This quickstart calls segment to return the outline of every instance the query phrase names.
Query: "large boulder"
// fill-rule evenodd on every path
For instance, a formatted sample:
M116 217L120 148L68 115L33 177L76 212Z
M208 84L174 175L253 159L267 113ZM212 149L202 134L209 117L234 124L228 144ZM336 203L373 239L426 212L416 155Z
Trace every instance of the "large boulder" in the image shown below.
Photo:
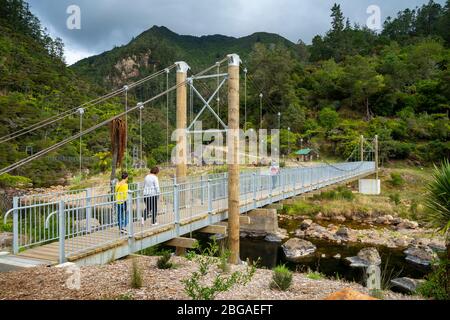
M335 234L336 238L339 240L347 242L355 242L357 241L355 233L355 231L347 227L343 226L339 228Z
M392 279L391 282L392 288L403 293L412 294L414 294L417 290L420 285L425 281L423 280L419 280L406 277L404 277L400 278Z
M306 230L312 226L313 222L311 219L307 219L303 221L300 225L300 229L302 230Z
M4 233L0 233L0 249L11 247L12 247L13 243L13 233L6 232Z
M277 232L272 234L268 234L265 238L265 241L272 242L276 242L281 243L281 242L289 237L288 234L287 230L280 228L279 228Z
M332 218L332 220L338 222L342 223L346 221L347 220L344 216L340 215L337 216Z
M391 224L394 219L391 215L384 215L386 216L381 216L376 219L375 222L375 223L380 224L387 225Z
M397 225L397 230L413 229L417 229L419 227L418 223L414 221L404 220L402 220L404 221Z
M438 259L437 255L432 249L427 246L418 246L414 247L410 247L406 250L404 252L406 255L406 260L413 263L424 266L430 266L433 261Z
M349 263L350 261L350 266L355 267L368 267L372 265L379 266L381 263L381 258L376 248L365 248L360 251L359 252L356 257L347 257L346 259Z
M302 229L297 229L295 232L295 237L300 238L304 238L306 236L305 231L301 230Z
M315 245L308 241L296 238L292 238L282 245L283 250L287 260L295 262L304 257L314 253L317 249Z

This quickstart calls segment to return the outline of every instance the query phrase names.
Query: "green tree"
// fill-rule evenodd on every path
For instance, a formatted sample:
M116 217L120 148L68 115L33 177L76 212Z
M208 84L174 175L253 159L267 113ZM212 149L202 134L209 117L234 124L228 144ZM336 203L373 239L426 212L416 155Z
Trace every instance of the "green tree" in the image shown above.
M336 126L339 122L339 115L337 111L329 107L325 107L327 108L322 109L319 114L319 122L327 131L328 132L336 127Z
M373 116L370 106L370 98L374 95L380 93L385 86L384 77L376 71L376 64L374 59L359 56L348 57L345 63L346 66L345 73L346 71L345 80L348 89L355 101L363 103L367 119L370 120Z
M344 29L344 24L345 18L341 9L341 6L335 3L332 8L331 10L332 24L332 28L331 32L335 34L341 33Z

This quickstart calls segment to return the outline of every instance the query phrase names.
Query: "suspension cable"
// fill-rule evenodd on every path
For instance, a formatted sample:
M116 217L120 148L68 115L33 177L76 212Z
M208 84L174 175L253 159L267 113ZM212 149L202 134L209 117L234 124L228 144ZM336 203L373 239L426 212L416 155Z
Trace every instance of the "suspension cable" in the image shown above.
M165 95L169 92L171 92L184 85L190 80L186 78L186 80L155 96L128 110L117 115L94 126L70 137L62 141L51 146L36 153L31 156L16 162L0 170L0 176L4 174L8 173L22 166L67 144L103 126L108 124L113 121L122 117L127 114L132 112L139 108L156 100ZM205 73L215 67L215 64L213 66L202 71L195 76L199 76Z
M63 112L45 119L27 127L6 135L0 138L0 143L4 143L47 126L64 119L78 112L80 108L86 109L89 108L116 96L124 92L124 87L113 91L107 94L92 100L81 105L77 107ZM161 75L166 70L162 70L146 77L129 85L128 88L131 89L136 87L144 83ZM176 65L174 64L166 69L173 69Z

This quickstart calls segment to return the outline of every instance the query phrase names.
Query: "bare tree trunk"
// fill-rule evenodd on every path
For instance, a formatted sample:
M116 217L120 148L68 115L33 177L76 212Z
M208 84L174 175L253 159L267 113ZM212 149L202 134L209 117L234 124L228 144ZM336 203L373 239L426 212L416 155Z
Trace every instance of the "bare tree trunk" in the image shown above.
M369 106L369 99L367 96L366 101L366 108L367 120L370 121L371 119L371 114Z

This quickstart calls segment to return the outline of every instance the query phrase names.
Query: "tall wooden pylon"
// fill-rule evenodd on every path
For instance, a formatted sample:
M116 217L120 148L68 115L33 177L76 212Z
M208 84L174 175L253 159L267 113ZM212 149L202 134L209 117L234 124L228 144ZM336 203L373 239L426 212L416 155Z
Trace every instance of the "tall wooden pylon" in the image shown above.
M185 182L187 171L187 136L186 132L187 126L187 73L190 68L185 62L176 62L177 69L176 82L177 84L176 113L177 141L176 158L176 180L177 184Z
M229 235L230 263L235 264L240 264L240 222L239 218L240 214L240 175L239 152L239 112L240 66L241 60L237 54L228 55L229 60L228 67L228 133L227 137L228 151L228 220Z

